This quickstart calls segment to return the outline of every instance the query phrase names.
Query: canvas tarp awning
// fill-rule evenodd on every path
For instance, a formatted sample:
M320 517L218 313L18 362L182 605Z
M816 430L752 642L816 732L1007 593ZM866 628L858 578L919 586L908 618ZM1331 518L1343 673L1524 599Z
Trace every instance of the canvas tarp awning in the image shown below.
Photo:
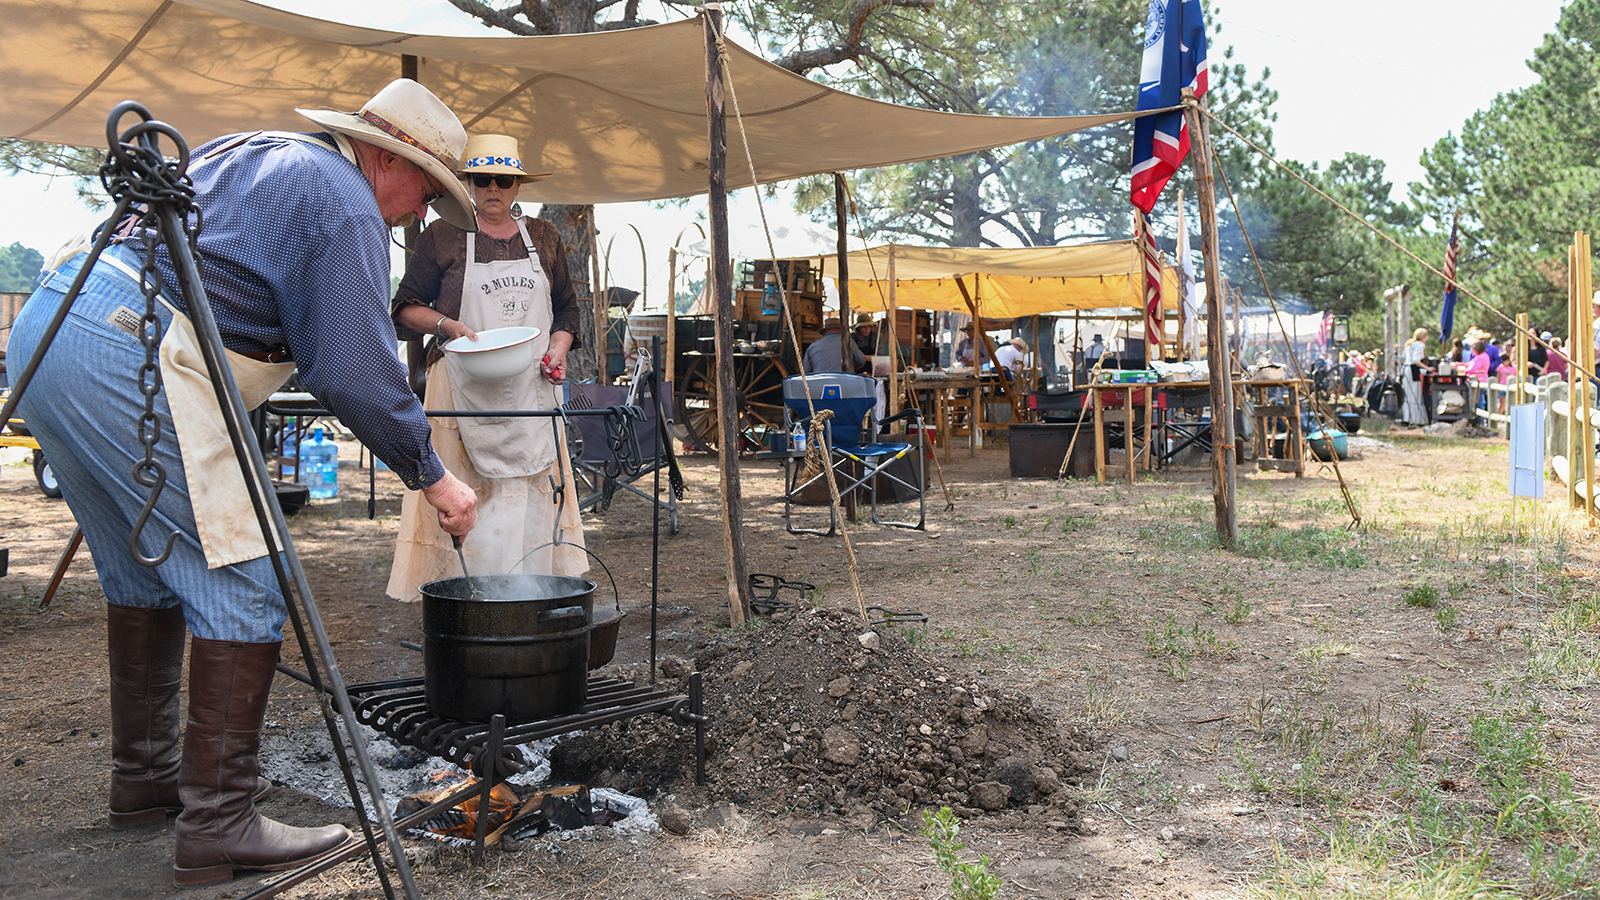
M105 147L105 117L115 103L132 98L178 128L194 146L217 135L260 129L310 130L309 123L291 111L297 106L354 110L401 72L401 54L419 57L419 79L455 110L471 133L500 132L518 137L524 157L553 176L522 188L523 201L597 203L685 197L708 192L704 36L700 19L636 29L546 37L449 37L406 34L330 23L239 0L0 0L0 136ZM887 104L839 92L773 65L729 40L730 74L761 183L931 159L1054 136L1135 117L1132 111L1073 117L998 117L942 113ZM730 190L752 185L731 101L728 105L727 183Z
M1005 319L1069 310L1143 308L1142 262L1134 240L1066 246L1015 248L969 248L884 245L848 254L850 304L853 310L885 310L889 302L889 263L891 247L894 255L894 302L897 307L970 313L957 279L962 280L984 319ZM1178 275L1171 267L1164 269L1163 308L1177 310ZM822 257L823 276L837 279L837 259Z

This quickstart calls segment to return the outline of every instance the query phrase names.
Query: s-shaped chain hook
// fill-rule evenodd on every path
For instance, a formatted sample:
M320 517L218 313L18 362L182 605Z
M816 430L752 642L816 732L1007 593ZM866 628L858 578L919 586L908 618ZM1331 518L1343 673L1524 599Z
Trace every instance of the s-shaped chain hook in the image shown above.
M139 372L139 387L144 400L138 428L143 454L131 470L135 482L151 491L135 522L129 541L129 552L139 564L152 568L167 560L180 533L170 532L159 555L149 557L142 552L140 538L168 481L165 467L155 457L155 446L161 435L161 422L155 408L155 398L163 389L158 353L164 331L156 310L163 281L156 265L153 241L156 209L166 206L182 214L194 212L192 223L186 227L190 255L198 261L196 241L200 226L199 210L194 205L194 190L186 175L190 151L178 130L153 118L141 104L126 100L114 108L107 119L107 137L111 151L100 172L101 179L113 199L131 198L141 211L147 238L139 287L146 303L138 334L145 353ZM159 150L159 140L163 135L174 144L178 156L168 161ZM132 112L140 120L118 136L116 129L121 119Z

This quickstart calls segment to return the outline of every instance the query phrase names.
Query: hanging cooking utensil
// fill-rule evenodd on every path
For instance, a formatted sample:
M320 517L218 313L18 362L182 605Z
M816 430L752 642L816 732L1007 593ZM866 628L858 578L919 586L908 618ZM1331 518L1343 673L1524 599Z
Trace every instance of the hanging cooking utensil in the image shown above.
M475 585L466 565L462 545L462 538L456 535L452 535L451 540L463 572L465 583L469 590L469 595L474 598L482 596L482 592Z

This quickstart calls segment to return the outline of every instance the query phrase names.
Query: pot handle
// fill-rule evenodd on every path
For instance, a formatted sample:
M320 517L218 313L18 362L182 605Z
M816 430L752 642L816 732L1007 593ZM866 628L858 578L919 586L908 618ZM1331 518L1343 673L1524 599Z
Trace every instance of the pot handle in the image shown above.
M577 617L585 617L584 606L571 606L562 608L541 611L538 616L538 621L545 622L554 619Z

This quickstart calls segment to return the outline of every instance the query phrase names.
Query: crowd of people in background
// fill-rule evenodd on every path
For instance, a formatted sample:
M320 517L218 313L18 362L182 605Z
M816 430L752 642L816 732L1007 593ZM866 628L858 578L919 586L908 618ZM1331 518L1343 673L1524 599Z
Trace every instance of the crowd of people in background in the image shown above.
M1514 344L1510 339L1503 346L1499 338L1479 325L1471 325L1462 336L1452 338L1436 357L1431 353L1429 329L1419 327L1395 354L1399 363L1400 396L1399 421L1409 424L1424 425L1433 420L1424 383L1428 375L1464 375L1471 394L1466 406L1504 413L1506 401L1503 395L1492 401L1487 386L1512 384L1519 375L1530 381L1549 374L1565 378L1569 370L1570 338L1565 340L1546 329L1535 329L1528 342L1525 360L1515 360ZM1380 375L1380 351L1348 353L1348 360L1356 379ZM1593 298L1597 324L1592 339L1600 354L1600 291Z

